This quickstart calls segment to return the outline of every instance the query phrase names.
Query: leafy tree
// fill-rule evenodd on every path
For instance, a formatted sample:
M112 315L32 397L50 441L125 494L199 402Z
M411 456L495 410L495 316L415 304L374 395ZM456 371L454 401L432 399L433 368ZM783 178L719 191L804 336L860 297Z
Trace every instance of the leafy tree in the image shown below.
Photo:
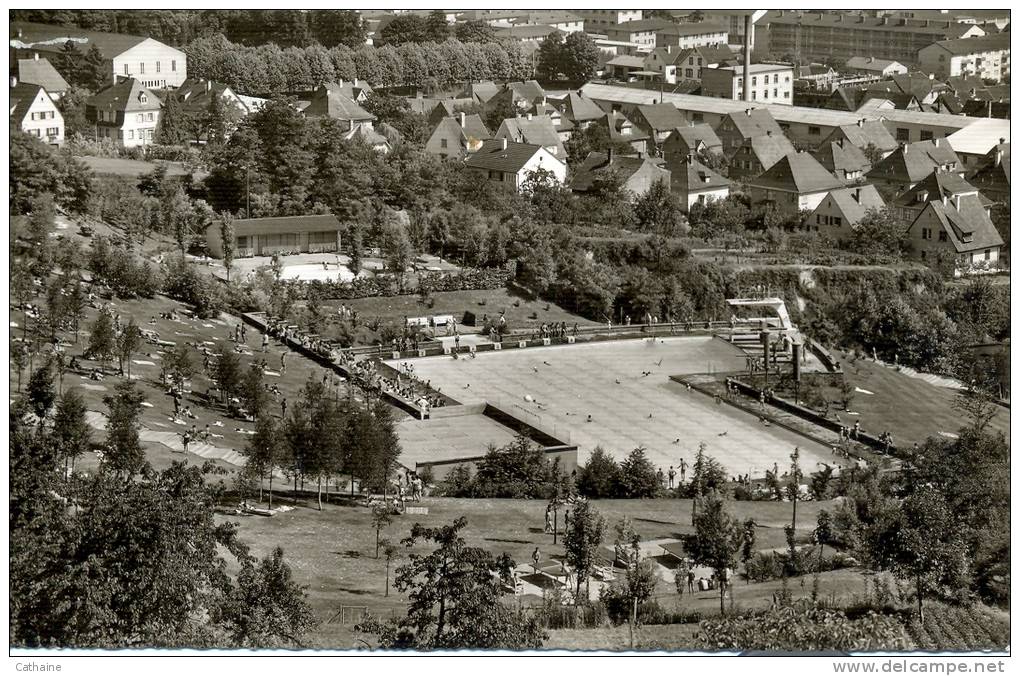
M851 251L866 255L879 255L900 257L909 245L909 239L907 233L907 227L888 208L880 210L870 209L852 229L852 238L844 243Z
M477 472L470 490L473 495L481 497L538 498L549 497L552 488L549 483L551 467L544 454L523 435L517 435L512 443L499 448L492 446L478 465Z
M391 543L388 539L384 539L382 542L384 557L386 564L386 570L385 591L384 596L388 597L390 585L390 571L392 563L398 556L399 552L399 548L395 545Z
M116 342L116 350L119 363L119 369L123 374L125 365L127 366L127 376L130 380L131 370L131 358L135 352L139 350L142 344L142 336L141 331L135 322L133 315L128 323L117 337Z
M493 43L497 41L495 29L484 21L476 20L459 22L455 25L454 30L456 39L464 43L474 42L477 43Z
M690 487L693 497L699 498L711 492L721 492L727 480L725 468L714 458L707 454L707 446L702 442L699 446L694 462L691 467L691 478Z
M64 460L64 473L66 478L73 470L75 460L91 449L91 428L86 417L87 409L83 398L78 388L71 388L62 394L58 402L53 424L53 441L57 455Z
M262 415L268 403L268 397L264 384L263 370L253 362L245 373L240 389L242 405L256 421Z
M682 206L679 196L671 191L668 182L664 180L658 180L646 192L635 200L634 212L641 230L647 232L652 232L664 237L671 237L681 235L684 223L681 210Z
M56 397L50 363L46 362L33 372L27 386L27 397L35 414L40 420L40 425L52 407Z
M597 446L589 457L588 462L579 469L576 484L578 491L589 498L597 499L617 497L619 492L620 468L614 459L601 446Z
M599 550L605 535L606 523L603 517L587 502L582 502L576 506L564 537L564 546L567 563L574 568L577 580L576 597L580 597L580 587L583 576L587 587L590 583L590 577L599 560Z
M432 10L425 20L426 41L438 43L442 43L450 37L450 28L447 23L445 13L441 10Z
M47 244L50 234L55 229L56 209L51 193L40 193L33 197L30 202L29 235L32 242L38 246Z
M398 46L405 43L419 43L429 41L431 29L426 19L415 14L399 14L383 28L380 36L386 45Z
M791 455L791 465L786 487L787 498L792 502L792 516L791 527L795 532L796 528L796 511L799 495L800 485L803 475L799 463L800 454L799 447L795 447L794 451Z
M757 524L753 518L749 518L743 522L743 528L741 552L741 560L745 567L746 572L748 563L754 556L755 552L756 532Z
M231 270L235 252L235 247L233 217L228 211L220 214L220 237L222 242L223 258L224 265L227 273L227 280L229 283Z
M379 552L381 541L380 539L382 530L392 523L392 517L390 516L389 509L384 505L377 505L372 508L371 518L372 526L376 532L375 558L379 559Z
M354 10L311 10L311 23L314 36L323 46L330 48L342 45L353 49L365 45L366 30L359 13Z
M135 381L125 380L115 385L115 394L105 396L103 400L108 409L107 422L107 441L103 459L103 468L127 479L142 471L147 465L139 437L139 421L144 395L136 389Z
M607 154L611 151L615 154L622 155L632 154L633 149L628 143L612 140L609 134L608 127L600 123L595 123L587 126L582 129L573 131L570 137L564 144L569 163L579 163L584 161L592 151Z
M540 78L544 80L558 80L564 69L564 40L562 32L557 31L547 36L542 42L538 50L537 59L537 71Z
M235 352L225 343L220 343L217 350L219 354L213 373L213 378L221 395L221 400L225 402L239 391L241 385L242 371L240 361Z
M104 371L106 364L113 355L116 348L116 336L111 318L107 312L100 311L90 328L89 343L87 353L99 361Z
M194 366L191 360L191 356L189 348L186 343L180 343L167 353L163 361L165 372L170 379L172 384L182 391L185 386L185 382L194 374Z
M381 648L430 650L457 649L494 649L517 650L540 648L546 637L534 617L508 607L501 602L503 584L508 582L514 563L506 556L497 562L487 550L468 546L461 534L467 522L462 516L450 525L431 529L415 523L409 537L402 541L405 546L412 547L420 540L437 547L429 554L408 554L409 562L397 569L396 588L407 594L409 601L406 617L386 624L371 621L361 627L379 635Z
M640 447L633 450L620 465L620 475L621 497L634 498L654 497L660 486L654 466L647 457L644 449Z
M901 510L896 548L896 557L893 569L897 576L915 583L919 621L924 623L924 612L923 599L926 594L955 590L961 586L967 573L967 562L965 545L956 526L957 518L952 512L943 495L931 487L922 487L904 501Z
M404 226L397 222L390 222L383 231L382 249L388 268L394 272L398 277L401 292L403 291L406 271L411 262L413 251Z
M246 468L250 468L259 481L261 502L261 487L263 477L268 476L268 508L273 510L273 484L274 472L279 465L281 442L280 433L275 419L269 415L257 417L254 432L247 445L241 452L246 458Z
M80 75L78 84L89 90L97 91L103 87L108 81L108 69L107 62L97 45L92 44L85 56L81 66Z
M582 31L576 31L568 34L563 41L562 47L559 51L559 68L569 81L576 83L584 83L593 78L599 65L601 52L590 35Z
M713 496L704 502L703 507L694 518L695 533L684 537L684 548L696 564L711 567L720 583L720 614L725 614L725 592L730 580L729 571L734 567L736 554L740 549L744 537L742 525L726 511L724 502L720 498Z

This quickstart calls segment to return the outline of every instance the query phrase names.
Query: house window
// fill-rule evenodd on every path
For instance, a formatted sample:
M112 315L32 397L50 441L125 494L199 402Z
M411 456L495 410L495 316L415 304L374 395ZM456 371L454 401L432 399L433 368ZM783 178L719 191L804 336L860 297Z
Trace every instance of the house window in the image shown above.
M172 60L171 63L171 70L174 72L176 72L177 68L176 67L176 60Z
M752 90L754 91L751 92L752 98L752 100L756 100L757 91Z
M764 91L764 98L767 99L769 98L769 92L766 88Z
M158 60L155 64L156 68L156 73L160 73L161 71L161 64Z
M909 141L909 129L905 128L896 128L896 141Z
M752 86L756 86L757 84L757 78L756 76L752 76Z
M837 216L833 216L832 218L832 222L834 226L841 227L842 225L842 218Z
M766 75L764 77L764 83L765 85L769 84L769 77L770 76Z
M50 136L58 136L60 135L58 127L54 127L52 128L47 128L47 135Z
M928 130L922 130L920 133L920 141L932 140L933 136L932 132Z
M150 122L154 120L154 113L150 112L147 114L147 118Z
M140 123L144 122L144 115L143 113L139 113L138 115L137 113L137 122Z
M774 88L773 91L773 96L774 98L778 98L778 89Z
M447 139L443 138L440 143L441 147L441 148L445 149L448 147L448 143Z
M143 104L147 104L147 96L143 93L139 95L139 102Z
M144 62L142 62L138 65L140 66L139 71L139 73L144 75L145 73L145 67Z
M984 259L987 260L991 260L991 250L987 248L984 252Z
M695 122L702 122L703 120L703 115L704 114L695 112L696 113L692 113L692 120Z
M939 232L938 242L944 242L948 241L947 233L944 230Z
M127 138L130 140L133 140L134 138L134 131L132 130L128 130L128 134Z
M693 69L689 68L687 68L685 72L686 73L686 77L691 78L693 77Z
M920 255L921 253L921 260L926 260L926 250L921 250Z
M784 98L790 98L790 92L788 91L784 91Z
M124 73L125 75L129 75L129 68L128 64L124 64Z
M808 129L808 134L811 135L820 135L820 127L816 126L809 126Z
M927 240L931 240L932 238L932 230L929 228L922 228L922 239Z

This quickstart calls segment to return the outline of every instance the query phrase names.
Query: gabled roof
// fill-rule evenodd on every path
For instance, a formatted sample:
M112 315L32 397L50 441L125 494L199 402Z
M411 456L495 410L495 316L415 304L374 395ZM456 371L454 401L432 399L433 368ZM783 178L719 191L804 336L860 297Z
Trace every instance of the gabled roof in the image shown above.
M585 192L589 190L599 174L611 171L617 173L624 184L637 173L643 169L659 174L659 178L668 182L670 178L670 172L648 158L635 156L622 156L610 153L590 152L581 165L575 168L570 183L571 189L578 192Z
M903 65L896 61L867 56L854 56L846 60L846 64L848 68L855 69L882 71L891 66L898 66L903 67Z
M10 25L10 47L32 49L37 51L54 52L61 52L66 42L73 41L82 54L87 54L94 44L104 58L109 60L147 40L147 37L93 31L70 26L61 26L28 22L12 21Z
M741 147L748 147L757 159L760 165L766 170L773 166L784 157L797 152L792 144L785 135L772 133L753 137L745 139Z
M862 119L855 124L841 125L835 129L823 143L828 143L839 138L844 138L851 144L863 150L871 145L883 152L894 150L899 145L895 139L883 123L877 120L866 120Z
M467 157L465 161L466 166L480 169L501 171L516 174L538 153L544 149L540 146L524 143L507 142L504 149L502 139L495 139L483 142L482 147Z
M846 172L865 172L871 167L871 163L864 154L862 150L850 143L843 140L834 140L822 144L812 155L825 169L839 177L844 176Z
M856 110L861 110L862 106L870 101L875 100L886 101L890 102L895 109L902 110L916 110L921 108L920 100L912 94L908 93L895 91L891 89L877 88L870 88L861 92L859 99L860 102Z
M338 82L327 83L323 85L331 91L336 91L352 99L357 99L363 92L366 96L373 94L374 91L367 81L355 79L354 81L345 81L341 80Z
M1011 128L1009 120L990 118L976 119L968 126L955 132L947 137L947 140L955 151L972 155L984 155L997 145L1009 140Z
M309 105L302 111L309 116L319 116L351 121L374 121L377 117L366 111L352 99L335 90L331 90L327 87L318 87L313 93Z
M552 26L544 24L516 24L509 27L494 30L496 38L506 39L527 40L543 39L554 33L559 33L563 31Z
M1010 36L1008 32L985 36L938 41L933 44L954 55L965 55L997 50L1010 50Z
M483 81L485 82L472 83L467 86L462 96L475 99L480 103L486 103L494 96L499 93L500 89L498 85L491 81Z
M45 91L41 86L33 84L20 82L15 87L10 87L10 97L9 101L10 109L10 118L12 122L21 123L29 112L32 104L39 93Z
M631 122L628 118L618 111L605 114L600 118L596 120L593 124L601 126L607 130L611 140L625 143L646 140L650 137L638 127ZM623 133L623 129L629 127L630 133Z
M140 111L159 110L162 105L160 99L148 89L142 86L140 82L133 77L108 86L95 94L86 101L86 105L97 110L127 112Z
M954 76L946 78L945 83L952 91L962 95L967 95L972 89L983 90L986 86L981 78L975 75L966 75L962 76Z
M919 100L923 99L930 94L933 89L938 89L946 87L943 83L923 73L917 72L909 72L905 74L895 74L891 76L892 83L898 88L900 92L908 93L914 96Z
M723 122L729 121L736 129L742 138L746 139L766 135L767 131L772 131L774 136L783 136L782 129L773 117L767 108L748 108L743 111L728 113Z
M959 159L944 139L936 146L933 141L923 141L904 145L876 164L866 176L874 178L913 183L918 182L943 165L951 165L960 166Z
M492 138L491 134L484 125L480 116L476 114L460 114L442 118L433 130L432 135L440 134L460 139L461 146L466 148L472 141L484 141Z
M528 143L542 146L547 148L552 147L557 149L553 152L559 157L563 155L563 149L562 142L553 123L552 118L546 115L537 116L510 118L503 121L496 135L499 135L499 131L505 129L510 140L520 143Z
M897 196L891 200L891 204L901 207L915 207L924 202L939 201L944 197L951 198L955 195L977 194L978 190L955 172L946 172L934 171L927 177L919 182L912 188Z
M785 156L758 177L749 181L752 187L781 190L803 194L834 190L843 187L842 183L829 173L807 152L796 152Z
M384 136L375 131L375 130L364 125L357 125L349 138L355 140L362 142L372 147L376 147L382 145L389 145L389 140Z
M48 59L41 58L37 59L18 59L18 78L19 82L38 85L44 88L48 93L61 93L68 89L69 85L54 67Z
M665 165L670 171L672 188L689 192L694 192L717 189L728 186L730 181L712 170L700 162L690 157L679 159L668 160Z
M687 124L686 116L677 108L671 104L662 103L639 105L633 108L631 114L636 123L645 122L648 128L655 132L667 131Z
M859 222L866 214L868 210L873 209L880 210L886 206L875 186L868 184L846 187L830 191L816 209L817 211L828 207L827 201L831 199L834 204L842 213L848 224L853 225Z
M663 143L664 152L668 152L672 147L685 148L689 151L694 151L702 144L708 149L721 149L723 144L710 125L702 123L689 126L683 126L675 128Z
M519 82L511 82L506 84L505 88L513 92L515 100L523 100L530 104L545 98L546 93L542 86L535 80L530 80Z
M606 113L592 100L586 96L570 91L563 99L560 105L560 110L563 117L575 123L590 121L595 120L601 117Z
M968 177L973 183L983 188L991 188L1003 191L1008 191L1011 184L1011 161L1010 142L1000 144L993 148L980 164Z
M987 213L984 206L977 196L963 196L955 200L951 200L929 202L918 216L914 223L930 211L942 225L957 252L961 253L989 248L1003 246L1003 241Z

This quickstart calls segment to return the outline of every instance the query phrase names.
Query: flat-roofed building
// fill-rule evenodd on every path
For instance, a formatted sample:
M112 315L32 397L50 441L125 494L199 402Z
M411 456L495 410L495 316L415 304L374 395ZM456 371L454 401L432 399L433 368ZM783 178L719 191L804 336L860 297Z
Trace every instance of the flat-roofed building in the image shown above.
M726 27L720 23L706 22L674 24L659 31L656 37L656 46L674 46L684 49L705 46L724 46L728 44L728 36Z
M332 252L340 250L342 225L333 214L240 219L233 220L234 257L268 256L274 254L287 254ZM205 233L208 250L214 258L223 258L223 242L219 222L214 222L207 227Z
M993 35L940 41L919 49L918 60L922 69L941 78L972 75L998 82L1009 78L1011 53L1010 44L1011 31Z
M585 32L606 34L608 27L628 22L640 20L644 17L642 10L599 9L589 9L571 8L570 13L581 17L584 21Z
M793 87L793 67L786 64L758 64L749 65L751 82L750 87L751 102L757 102L792 105ZM744 99L744 66L726 66L701 69L702 95L739 101Z

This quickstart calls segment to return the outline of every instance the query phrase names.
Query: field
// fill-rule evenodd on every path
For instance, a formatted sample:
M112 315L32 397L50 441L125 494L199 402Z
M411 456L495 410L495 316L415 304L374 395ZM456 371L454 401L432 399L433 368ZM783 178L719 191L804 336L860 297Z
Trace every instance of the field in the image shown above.
M298 509L272 517L218 517L238 523L240 538L252 546L253 554L263 556L278 544L283 547L297 583L307 586L309 600L320 624L310 637L312 647L354 647L357 639L352 626L327 621L343 606L363 607L379 618L403 614L406 598L391 588L389 597L384 596L385 560L374 558L375 533L368 508L326 505L322 512L299 502ZM406 536L415 521L427 526L446 524L463 515L469 523L463 534L469 546L482 547L497 555L505 551L519 563L528 561L535 546L540 547L543 559L563 555L562 541L553 546L551 536L542 532L545 501L424 498L429 514L396 516L393 524L384 530L381 536L395 542ZM629 515L643 540L674 538L690 531L691 500L610 500L592 502L610 526L604 545L613 546L612 524ZM790 504L771 502L731 502L727 508L740 520L753 516L758 523L757 544L762 550L781 546L785 542L782 526L789 522ZM840 595L862 591L863 579L856 571L842 570L823 575L822 593ZM769 603L779 582L746 585L741 582L735 590L735 603L745 608ZM832 504L807 502L798 505L798 531L803 538L814 525L819 509L831 509ZM718 598L713 591L684 596L684 606L711 613L718 610ZM663 607L673 607L676 596L671 583L660 582L655 593ZM427 551L423 546L408 550L402 547L394 568L406 561L406 553ZM790 585L797 599L810 593L810 579L804 587ZM276 497L282 504L290 503L285 491Z
M134 178L153 171L160 164L164 164L167 168L167 176L183 176L188 174L188 169L180 163L172 162L155 163L145 161L125 159L88 156L79 156L75 159L80 160L94 172L98 174L108 174L124 176Z
M579 447L579 463L583 463L594 448L601 445L619 460L636 447L643 447L654 464L661 467L678 466L682 458L692 464L700 442L732 475L748 473L759 478L776 463L786 467L794 445L801 448L801 465L808 471L814 471L818 462L834 463L831 450L779 427L765 428L757 417L718 403L669 379L669 375L734 371L744 368L743 352L723 341L704 337L684 337L653 340L631 340L484 353L475 359L425 358L412 360L416 375L464 404L486 401L505 408L529 423Z

